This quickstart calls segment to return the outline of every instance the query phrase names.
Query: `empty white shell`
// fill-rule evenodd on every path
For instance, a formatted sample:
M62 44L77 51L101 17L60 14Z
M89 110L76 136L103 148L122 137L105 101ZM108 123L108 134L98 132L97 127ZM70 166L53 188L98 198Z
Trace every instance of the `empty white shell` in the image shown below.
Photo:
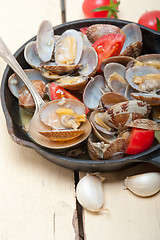
M126 178L124 182L125 187L135 194L139 196L145 197L153 195L157 193L160 189L160 173L156 172L148 172L150 173L146 173L133 176L129 177Z
M76 189L76 196L79 203L86 209L90 211L97 212L99 212L101 209L104 203L104 196L102 182L100 178L96 176L90 175L92 174L88 174L82 178L78 183Z

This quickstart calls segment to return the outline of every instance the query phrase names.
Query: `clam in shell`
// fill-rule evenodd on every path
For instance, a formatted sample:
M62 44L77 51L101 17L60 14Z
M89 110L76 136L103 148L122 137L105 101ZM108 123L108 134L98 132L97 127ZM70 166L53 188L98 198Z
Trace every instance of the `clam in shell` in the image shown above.
M101 141L101 142L96 139L93 135L90 135L88 139L88 152L92 160L100 160L105 159L103 160L110 159L117 159L123 156L125 152L126 146L126 142L124 138L116 138L112 143L108 144L105 143Z
M127 124L136 119L140 118L144 118L148 116L151 110L151 108L150 104L147 103L142 101L133 100L131 101L127 101L116 104L109 108L103 115L103 121L109 126L118 130L122 130L126 128L126 124Z
M83 40L80 32L77 31L73 29L69 29L62 34L60 38L57 42L55 46L54 57L55 55L55 61L57 65L77 65L80 60L82 54L83 46Z
M51 130L47 131L39 131L40 134L47 138L51 141L69 141L75 139L73 138L81 137L81 135L85 135L85 138L82 136L81 140L87 138L91 130L91 127L89 122L86 118L85 112L85 108L84 104L79 101L70 99L65 99L65 101L55 100L48 103L39 113L40 119L46 126L51 128Z

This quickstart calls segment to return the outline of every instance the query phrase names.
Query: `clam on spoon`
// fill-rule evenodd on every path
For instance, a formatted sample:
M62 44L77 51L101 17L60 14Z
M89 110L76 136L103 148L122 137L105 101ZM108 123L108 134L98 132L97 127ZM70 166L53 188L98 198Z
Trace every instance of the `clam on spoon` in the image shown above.
M19 64L5 44L1 37L0 38L0 55L7 63L18 76L19 76L30 92L34 100L35 104L35 111L33 116L29 124L29 135L34 142L42 146L53 149L61 149L73 146L81 142L87 138L91 131L91 127L89 122L87 119L83 124L83 129L85 130L83 134L76 138L71 140L58 142L59 141L53 141L45 137L38 132L43 132L52 131L51 127L48 126L43 123L40 119L39 113L42 108L48 104L52 104L53 101L46 104L38 93L27 76L24 71Z

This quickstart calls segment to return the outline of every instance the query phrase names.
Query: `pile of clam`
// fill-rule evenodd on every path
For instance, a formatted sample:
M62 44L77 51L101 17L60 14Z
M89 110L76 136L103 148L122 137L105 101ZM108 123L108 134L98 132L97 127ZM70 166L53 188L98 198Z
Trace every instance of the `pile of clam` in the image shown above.
M55 101L54 107L48 107L41 110L41 119L47 126L52 127L51 131L47 133L40 132L39 134L50 141L61 142L64 148L64 142L70 141L74 142L68 146L75 145L74 140L78 143L83 140L87 139L88 145L88 153L93 160L118 158L124 156L130 132L133 127L145 129L160 130L160 62L160 54L140 55L143 47L141 29L135 24L127 24L121 29L117 26L106 24L98 24L92 25L87 28L86 34L72 29L67 30L60 36L54 35L54 29L49 21L43 21L39 28L36 40L27 44L24 51L24 55L27 62L33 69L25 69L26 73L42 97ZM97 72L98 62L98 55L92 45L98 38L111 33L115 33L125 35L125 41L119 56L109 57L101 62L101 72ZM29 111L33 111L34 107L34 103L32 98L26 87L22 87L21 81L15 73L8 80L10 90L19 100L19 105ZM54 82L68 91L82 97L81 98L82 103L76 100L65 99L65 96L58 100L51 99L50 86L51 82ZM89 125L81 129L81 125L89 121ZM84 106L90 110L86 117ZM85 137L78 141L78 136L84 134ZM73 131L75 136L70 138ZM83 109L79 113L79 108ZM57 132L53 136L53 132Z

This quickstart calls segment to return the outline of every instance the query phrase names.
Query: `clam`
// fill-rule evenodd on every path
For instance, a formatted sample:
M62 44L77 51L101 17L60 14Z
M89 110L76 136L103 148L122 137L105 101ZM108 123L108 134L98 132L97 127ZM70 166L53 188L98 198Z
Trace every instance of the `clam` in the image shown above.
M41 65L42 61L39 57L37 53L37 45L36 41L31 41L33 42L29 42L25 47L24 52L24 57L27 63L33 68L38 70L41 69Z
M80 32L77 31L73 29L68 29L70 30L67 30L62 34L60 38L57 42L55 46L54 57L55 55L55 61L57 65L70 65L74 64L76 65L79 61L81 57L83 48L83 40Z
M55 42L54 33L54 31L52 25L49 21L45 20L40 24L40 25L38 30L36 44L37 42L37 50L39 58L44 62L50 61L52 56Z
M135 64L133 65L142 65L153 66L157 68L160 68L160 54L145 54L147 55L142 55L138 57L135 59Z
M116 138L113 142L108 144L98 140L92 135L90 135L88 139L88 152L92 160L112 159L117 158L115 159L122 157L124 154L126 147L126 142L124 138Z
M122 30L118 27L113 25L107 24L96 24L89 26L87 29L87 36L91 43L93 43L97 40L104 35L112 33L119 33L125 35L123 31L124 30Z
M142 34L141 30L138 25L134 23L130 23L130 24L125 25L122 29L126 36L126 40L125 41L122 49L120 55L125 56L137 57L141 54L142 48Z
M151 110L151 106L147 103L142 101L133 100L131 101L127 101L116 104L110 107L103 115L103 120L107 125L120 131L126 128L126 124L127 124L136 119L140 118L144 118L148 116Z
M137 92L132 92L131 95L134 99L143 101L148 102L151 106L155 106L160 105L160 95L156 94L158 93L153 92L149 93Z
M109 63L107 64L106 64L103 71L104 71L104 76L108 86L113 92L120 94L124 96L125 94L126 88L128 84L125 79L124 80L126 68L122 65L118 63Z
M107 58L103 60L102 59L101 65L101 67L100 65L102 71L104 71L104 68L106 64L111 63L118 63L126 67L128 63L132 60L133 60L133 57L127 56L114 56L112 57Z
M68 99L65 99L65 101L57 100L52 101L43 108L40 112L40 119L46 126L51 128L51 130L47 131L39 131L40 134L47 138L51 141L68 141L78 137L82 135L83 140L88 137L89 134L91 130L90 124L88 120L86 119L85 110L85 106L80 101Z
M31 94L26 86L22 86L22 87L19 92L18 98L19 102L19 106L20 106L27 109L28 111L29 109L33 110L32 107L33 109L35 105L34 100ZM41 97L44 98L45 94L46 86L45 87L45 82L41 80L33 80L32 83L35 88Z
M148 119L136 119L131 122L125 125L128 127L131 127L144 129L151 130L160 131L160 123L158 123L155 121Z
M89 77L94 76L94 75L96 72L98 65L98 57L96 52L94 48L90 47L85 47L83 50L81 58L79 62L79 64L82 64L82 68L79 70L78 71L80 75Z
M61 77L56 81L59 85L68 90L77 90L84 89L84 88L87 83L88 79L86 77L78 76L68 76L64 77L64 75L61 79Z
M101 89L105 88L105 81L102 75L96 75L93 79L93 76L90 81L87 84L84 90L83 95L83 101L86 106L90 109L93 110L98 107L100 99L102 95Z
M137 66L129 67L126 71L126 73L125 77L127 81L131 86L134 89L138 91L143 92L159 91L160 89L160 69L158 69L152 66L147 66L147 65L145 66Z
M23 85L24 87L24 84L19 76L15 73L11 75L8 80L8 85L10 90L14 96L18 98L19 92L22 87ZM24 71L27 76L28 77L30 81L37 80L41 80L46 83L46 79L40 74L40 72L34 69L25 69Z
M101 98L101 102L103 107L106 109L107 109L116 104L121 102L128 101L128 99L124 96L120 94L113 92L106 92L108 93L104 93Z

